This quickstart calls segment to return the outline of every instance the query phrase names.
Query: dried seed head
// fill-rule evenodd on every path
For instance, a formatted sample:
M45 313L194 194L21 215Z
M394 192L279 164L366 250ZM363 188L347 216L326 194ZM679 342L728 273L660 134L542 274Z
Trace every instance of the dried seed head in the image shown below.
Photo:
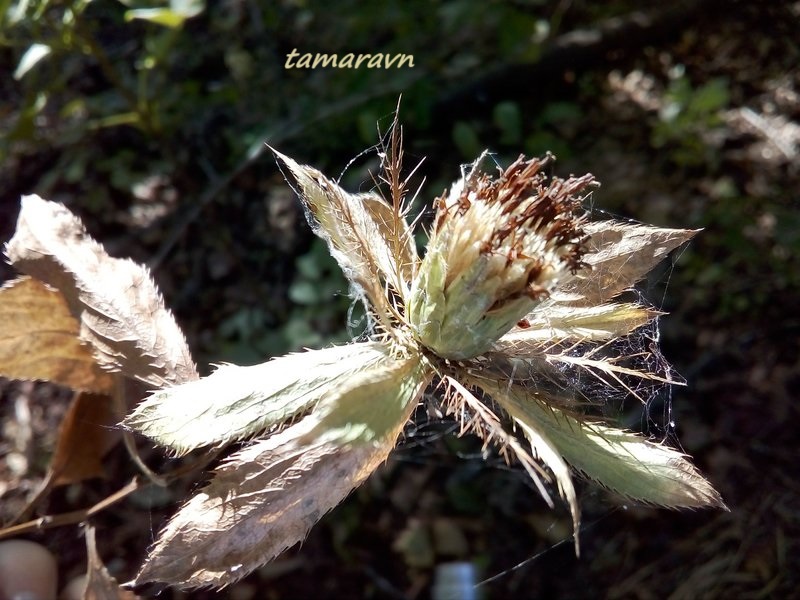
M586 238L583 229L584 219L580 199L576 195L594 182L592 175L569 179L549 178L541 171L552 159L552 154L542 159L525 160L522 156L495 179L477 170L482 156L452 189L447 197L438 199L437 214L427 252L413 285L408 317L419 341L440 356L452 359L467 359L483 353L559 284L585 266L582 260Z

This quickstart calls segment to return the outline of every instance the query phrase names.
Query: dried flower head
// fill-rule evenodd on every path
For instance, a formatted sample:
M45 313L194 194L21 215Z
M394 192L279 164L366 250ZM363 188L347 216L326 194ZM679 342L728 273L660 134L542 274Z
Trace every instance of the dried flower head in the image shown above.
M494 178L481 171L482 155L438 203L425 258L418 258L407 216L406 185L400 178L402 153L399 129L396 125L385 156L389 201L376 194L349 194L321 173L276 152L279 163L304 204L311 226L325 241L372 318L372 339L339 347L306 351L250 367L223 366L207 378L155 391L124 422L180 455L201 447L257 438L219 466L210 485L192 498L168 523L138 576L137 582L156 580L186 586L229 584L303 538L311 526L385 460L426 387L437 379L445 391L444 405L461 416L464 429L476 432L523 465L550 504L549 482L570 506L575 528L576 551L580 509L570 474L578 472L623 495L647 503L672 507L724 506L719 495L682 454L662 444L614 427L584 412L582 397L600 404L604 394L575 386L568 372L588 372L600 384L637 393L632 381L674 382L667 367L654 371L648 362L614 354L614 341L641 337L640 331L661 313L639 303L614 301L671 251L694 235L693 231L663 229L614 221L588 222L580 196L595 182L591 175L563 180L544 174L552 159L519 159ZM652 345L636 355L652 356L658 351Z
M552 159L551 155L542 160L521 157L494 179L478 170L484 156L453 186L448 196L437 200L437 213L425 256L413 285L409 306L409 321L419 342L441 357L458 360L472 358L484 353L519 320L586 264L582 262L586 239L581 199L575 196L594 182L592 175L564 180L555 177L549 181L543 170Z

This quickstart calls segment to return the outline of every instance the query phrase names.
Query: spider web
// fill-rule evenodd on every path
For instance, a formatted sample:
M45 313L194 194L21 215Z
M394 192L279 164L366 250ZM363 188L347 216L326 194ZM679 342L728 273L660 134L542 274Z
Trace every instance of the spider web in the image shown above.
M645 437L679 447L675 433L676 425L673 413L673 391L675 385L685 385L685 381L675 370L661 351L661 315L625 336L606 343L588 343L561 349L568 356L586 356L588 352L595 360L610 359L616 365L648 376L617 373L612 377L606 373L578 364L556 363L557 377L532 378L525 385L548 392L554 387L571 391L577 404L606 420L626 429L641 432ZM395 451L400 460L428 463L441 460L434 452L428 452L437 438L457 432L459 426L455 418L447 419L436 413L436 403L433 399L425 412L416 416L413 425L407 428L405 441ZM653 271L644 282L614 300L618 302L630 302L661 311L666 303L668 285L676 262L680 255L680 248ZM535 564L562 546L572 546L572 534L565 535L515 564L491 574L475 583L475 589L485 587ZM506 471L512 469L520 479L533 488L526 473L518 465L508 466L496 450L487 452L485 448L478 452L457 455L460 460L482 462L486 468ZM604 500L599 503L604 507L580 525L579 533L583 535L619 511L628 509L625 504L610 505ZM580 497L606 495L599 485L587 484L581 486ZM553 514L550 528L556 528L564 515ZM520 380L509 372L517 384ZM656 305L648 298L657 298ZM410 451L417 446L422 450Z
M524 384L548 394L555 388L573 395L575 406L623 428L640 432L651 439L676 443L672 405L673 386L685 383L662 354L660 347L661 337L660 316L625 336L605 343L588 343L553 349L567 356L579 358L588 356L597 361L608 361L629 371L609 373L584 364L553 362L554 376L532 377ZM459 418L442 416L437 399L440 390L433 392L425 408L418 411L405 433L405 437L392 455L400 461L431 465L446 460L437 449L437 440L451 436L459 431ZM614 301L632 303L661 310L665 302L667 288L678 253L674 252L669 260L636 289L630 290ZM517 465L509 467L499 451L484 446L480 450L456 453L457 459L473 463L475 468L499 470L512 473L526 486L534 487L527 474ZM477 583L475 587L482 587L534 563L563 545L572 545L572 535L567 534L519 563L498 572ZM623 505L606 505L601 514L581 524L579 534L586 532L613 514L627 507ZM361 325L361 337L371 330L370 323L359 322L352 311L348 319L349 331L354 334ZM601 217L637 223L589 206L590 213ZM602 495L602 488L590 484L591 488L584 485L581 495L586 499L587 493ZM645 298L654 296L663 285L663 292L655 305ZM386 142L383 138L372 150L385 151ZM551 528L556 526L562 516L553 514ZM510 379L520 383L516 375L510 371ZM429 210L421 215L423 222L428 214Z

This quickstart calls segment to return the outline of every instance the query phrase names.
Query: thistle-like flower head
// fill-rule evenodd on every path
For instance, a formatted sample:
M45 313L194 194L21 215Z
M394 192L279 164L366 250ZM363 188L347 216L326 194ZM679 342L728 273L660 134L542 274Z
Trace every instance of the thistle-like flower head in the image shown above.
M484 353L504 334L557 287L587 265L582 261L587 237L583 229L584 217L581 200L576 195L594 182L591 175L565 180L547 177L543 170L551 160L550 156L542 160L520 158L494 178L479 171L483 157L476 162L451 189L448 195L437 200L437 212L426 254L413 285L409 307L409 322L420 342L441 357L458 360L472 358Z
M239 578L302 539L315 521L340 501L386 459L424 391L436 380L445 391L444 406L461 416L464 430L473 430L524 466L549 504L551 486L570 505L576 536L581 515L571 472L580 473L625 496L651 504L674 507L722 506L721 497L681 453L585 414L577 397L601 404L605 394L581 385L586 378L636 394L635 381L675 382L664 361L626 361L614 353L615 341L642 338L641 330L661 314L638 302L617 302L616 298L695 232L612 221L589 222L582 209L582 195L594 182L591 175L563 180L545 175L553 158L516 161L493 177L480 170L487 156L466 168L449 193L439 199L426 253L418 258L401 173L400 129L395 126L383 181L390 189L389 201L376 193L349 194L318 171L275 152L289 182L301 198L313 230L325 240L372 319L370 340L295 354L250 367L222 366L208 377L155 391L123 422L179 455L201 447L254 440L219 465L210 484L186 503L164 529L136 581L163 581L183 586L224 585ZM653 344L639 344L638 357L659 356Z

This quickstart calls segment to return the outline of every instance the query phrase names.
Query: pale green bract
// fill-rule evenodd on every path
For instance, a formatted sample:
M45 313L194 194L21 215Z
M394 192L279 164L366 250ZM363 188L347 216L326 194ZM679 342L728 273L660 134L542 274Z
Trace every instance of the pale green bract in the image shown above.
M519 298L508 302L501 313L487 316L496 300L496 291L499 286L498 277L492 277L488 263L493 259L479 256L468 270L446 289L444 283L447 266L439 252L426 255L420 271L419 284L413 288L410 305L410 319L421 342L441 357L456 360L470 359L483 354L520 319L525 316L536 302L526 298Z
M546 399L517 385L503 386L491 381L474 379L473 383L483 388L516 420L543 437L551 448L580 472L610 489L631 498L653 505L695 507L721 504L721 498L715 490L686 459L685 455L660 444L649 441L636 434L595 422L588 422L547 404Z
M319 405L322 410L329 410L333 397L339 398L357 386L358 381L372 382L393 374L393 361L387 345L379 342L365 342L289 355L253 366L220 365L215 372L203 379L156 391L127 417L123 424L146 435L180 455L201 447L220 445L253 437L271 427L279 426Z
M541 307L529 314L525 328L515 328L500 339L496 346L513 355L515 347L530 348L531 343L551 341L582 342L590 341L594 342L615 339L626 335L656 318L660 312L644 306L628 303L605 304L587 307L572 306L546 300Z
M416 400L425 385L431 380L432 372L428 362L421 354L406 358L385 357L381 364L359 370L353 374L349 381L343 383L320 401L314 413L319 422L309 435L315 439L340 443L356 443L373 442L385 438L389 432L403 425L405 421L398 417L408 413L409 402ZM348 357L347 361L354 363L356 359Z

